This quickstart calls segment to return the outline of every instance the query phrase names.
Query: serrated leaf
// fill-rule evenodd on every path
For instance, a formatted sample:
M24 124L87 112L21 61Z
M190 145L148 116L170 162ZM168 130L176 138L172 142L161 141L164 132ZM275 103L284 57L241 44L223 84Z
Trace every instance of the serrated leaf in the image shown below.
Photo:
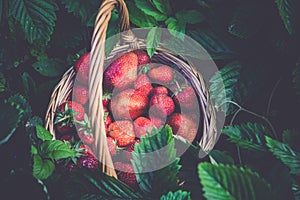
M157 48L161 38L162 33L160 28L155 27L153 28L149 31L149 32L147 36L146 43L147 52L150 58L154 55L155 50L156 52L156 48Z
M93 171L81 168L73 173L72 172L72 176L64 180L66 184L63 184L64 189L68 198L71 199L75 199L81 196L84 199L91 199L92 196L95 199L142 199L142 197L139 193L113 177L107 175L100 171L100 169L93 170ZM74 188L79 188L75 191Z
M50 160L47 159L43 160L40 156L36 154L33 158L33 175L35 178L43 180L43 179L47 179L53 172L55 168L55 167L54 163Z
M205 29L199 29L195 30L189 30L187 34L202 45L202 48L204 48L214 60L225 59L231 59L235 56L237 56L235 54L228 46L225 42L225 39L219 37L216 33L211 30Z
M191 192L181 191L183 190L179 190L175 192L171 192L171 191L167 193L167 194L160 197L160 200L191 200L190 193Z
M152 16L155 20L159 21L163 21L167 19L167 16L164 14L160 12L155 8L150 0L134 0L136 7L142 11L147 15Z
M152 0L152 2L158 11L159 11L164 14L169 15L172 13L171 5L170 4L169 0Z
M0 111L1 109L0 116L0 124L3 126L0 126L0 145L1 145L7 142L11 137L15 131L21 121L22 116L23 116L20 110L17 109L9 104L5 104L2 102L0 102ZM5 123L5 127L4 125Z
M202 22L205 18L205 16L200 12L196 10L182 10L184 11L180 11L176 13L176 17L181 23L196 24Z
M31 117L32 111L31 106L30 106L28 101L25 98L25 97L19 94L15 94L15 95L10 96L6 102L15 107L19 110L22 115L22 120L23 122L27 121L27 119Z
M180 168L179 162L179 158L176 158L176 150L174 144L174 139L172 136L172 131L170 127L166 126L159 129L153 128L150 134L149 132L147 137L141 137L140 143L135 145L134 150L131 161L133 165L136 175L137 181L141 190L146 194L151 195L154 197L159 197L169 191L174 190L178 188L178 180L177 175Z
M300 154L294 151L290 146L286 144L271 138L271 137L266 136L266 141L270 151L272 152L275 157L281 160L284 164L290 168L290 173L300 176Z
M296 16L297 14L296 10L299 9L299 4L297 4L297 0L275 0L279 13L280 16L283 22L286 29L289 33L289 34L293 34L294 33L297 20Z
M249 169L239 168L235 166L225 165L221 164L219 165L215 165L208 163L202 163L198 165L198 171L200 180L202 185L203 185L204 197L209 200L237 200L241 199L245 200L262 199L275 199L270 186L264 179L260 178L258 174L253 172Z
M186 23L184 22L179 21L176 19L172 17L168 18L165 22L165 23L167 26L168 30L172 36L173 35L175 37L180 38L178 39L184 40L185 32Z
M265 136L272 136L272 132L266 127L260 124L256 123L252 123L248 122L247 124L243 124L225 127L222 131L222 134L224 134L228 136L230 141L237 144L239 146L243 148L245 148L249 150L254 150L264 151L266 150L265 143Z
M224 152L217 150L212 150L209 154L209 158L211 163L214 164L232 164L232 165L234 164L234 160L231 156Z
M39 61L36 62L32 64L32 67L39 73L44 76L49 77L55 77L60 76L65 72L66 68L66 66L64 66L64 62L62 60L54 58L55 59L47 59Z
M256 5L255 4L251 4L249 5L248 4L237 7L234 13L233 19L231 21L229 26L228 27L228 32L235 36L243 39L247 39L257 34L260 29L262 22L262 20L257 20L262 12L260 8Z
M156 21L153 17L154 16L147 15L139 9L136 6L133 2L128 1L127 3L126 1L127 9L128 7L130 21L137 26L142 28L145 27L152 27L157 26L157 22Z
M50 140L52 140L53 139L53 135L43 127L41 125L37 125L36 128L37 137L43 141Z
M237 61L233 61L235 62L230 63L214 74L210 80L211 85L209 89L211 93L211 98L215 101L215 105L217 109L223 111L227 115L229 115L236 111L237 108L233 105L228 102L232 101L243 106L245 100L247 99L255 87L255 83L252 76L250 76L251 71L247 68L243 69L241 63Z
M43 157L44 158L58 159L67 158L74 156L75 156L76 152L73 150L69 144L59 140L46 140L48 141L44 141L40 146L40 153Z
M89 20L90 20L94 13L97 13L99 6L101 1L95 0L84 1L80 0L61 0L68 12L72 13L77 16L80 16L81 19L84 24L88 25Z
M44 39L47 43L50 39L51 34L52 36L54 26L55 26L56 15L55 11L59 8L58 7L54 0L47 0L43 1L37 0L12 0L10 3L10 12L13 17L19 22L20 22L23 28L25 33L25 37L29 43L33 43L35 41L39 39Z

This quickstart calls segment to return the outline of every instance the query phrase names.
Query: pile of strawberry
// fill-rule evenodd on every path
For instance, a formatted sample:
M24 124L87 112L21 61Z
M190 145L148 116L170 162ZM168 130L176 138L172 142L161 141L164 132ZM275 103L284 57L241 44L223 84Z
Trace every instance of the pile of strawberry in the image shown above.
M135 177L132 166L130 163L131 153L134 149L135 143L139 143L139 138L146 135L154 127L158 128L167 124L172 128L173 134L181 136L191 143L196 136L198 129L198 101L194 90L188 83L177 77L178 72L174 69L167 65L150 62L150 59L145 51L140 50L136 50L131 52L125 53L113 61L106 69L103 76L103 97L102 101L105 113L104 117L108 146L113 159L115 168L118 170L118 175L119 179L132 186L136 185ZM88 90L89 60L90 55L87 53L78 60L75 67L77 73L76 80L73 90L73 97L72 101L68 101L59 106L55 120L57 136L62 140L66 140L74 144L74 141L82 141L87 148L95 149L94 145L95 141L91 129L87 113L89 111L85 107L88 103ZM88 165L95 162L86 162L84 165L81 160L78 167L87 166L91 169L98 166ZM92 152L86 149L83 157L91 159L94 156ZM77 165L73 162L73 166L78 166L78 161ZM75 125L78 131L76 135Z

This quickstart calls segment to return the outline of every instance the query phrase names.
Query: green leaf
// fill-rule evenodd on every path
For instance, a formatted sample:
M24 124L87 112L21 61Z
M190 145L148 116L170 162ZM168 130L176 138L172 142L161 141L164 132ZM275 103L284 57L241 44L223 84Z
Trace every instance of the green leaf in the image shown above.
M187 34L202 45L202 49L203 47L210 55L214 60L225 59L232 59L235 55L235 54L228 46L225 39L219 37L214 31L207 29L198 29L196 30L189 30Z
M295 28L297 21L297 16L296 18L297 12L297 8L299 12L299 4L297 4L297 0L275 0L275 2L278 8L279 14L283 22L286 29L289 33L289 34L293 34L295 30Z
M176 18L182 23L196 24L202 22L205 18L205 16L203 14L196 10L184 10L176 13Z
M152 28L149 32L147 36L146 46L147 50L147 52L150 58L154 55L154 51L155 52L157 47L158 47L161 37L162 33L161 34L161 29L156 27Z
M53 59L47 59L39 61L36 62L32 64L33 68L42 75L48 77L55 77L60 76L65 72L66 68L66 66L64 66L64 62L62 60L55 58Z
M53 138L53 135L43 127L41 125L37 125L36 127L37 137L43 141L50 140L54 139Z
M300 200L300 186L296 184L293 184L292 186L292 190L294 195L294 199L296 200Z
M38 154L38 151L36 147L32 145L31 146L31 154L36 155L34 154Z
M183 190L179 190L175 192L171 192L171 191L167 193L167 194L160 197L160 200L191 200L190 193L191 192L181 191Z
M5 104L2 102L0 102L0 111L1 109L0 116L0 125L1 123L0 130L0 145L1 145L7 142L11 137L15 131L21 121L22 116L23 116L20 110L17 109L9 104Z
M29 106L29 102L25 99L25 97L19 94L15 94L15 95L10 96L7 101L10 105L15 107L19 110L22 115L22 121L25 122L30 118L32 114L32 110L30 104Z
M173 35L175 37L180 38L178 39L184 40L185 32L186 23L184 22L182 22L172 17L168 18L165 22L165 23L171 35Z
M231 156L224 152L217 150L212 150L209 154L209 158L211 163L214 164L232 164L232 165L234 164L234 160Z
M264 17L262 17L261 13L263 13L262 9L255 4L251 4L249 5L248 4L237 7L234 13L233 19L232 19L228 28L228 32L235 36L243 39L247 39L254 36L256 34L257 34L262 26L262 24ZM259 19L261 20L256 20Z
M250 76L251 71L247 71L247 68L244 70L240 62L236 61L230 63L214 74L210 80L211 85L209 89L211 93L211 98L215 101L215 105L217 109L222 111L229 115L236 111L237 108L234 105L230 104L230 101L243 105L244 102L249 96L255 87L253 78L254 77Z
M300 135L299 131L293 130L284 130L282 134L282 138L284 143L288 144L291 148L295 149L295 150L300 152L300 148L299 144L300 140Z
M43 180L43 179L47 179L53 172L55 168L55 167L54 163L50 160L47 159L43 160L40 156L36 154L33 158L33 175L35 178Z
M54 26L55 26L56 15L55 11L59 8L58 7L54 0L47 0L43 1L39 0L12 0L10 6L10 12L13 17L19 22L20 22L23 28L25 33L25 37L29 43L33 43L35 41L39 39L44 39L47 43L50 39L51 34L52 36Z
M160 12L155 8L150 0L134 0L135 4L136 4L137 8L144 12L147 15L152 16L155 20L159 21L163 21L167 19L167 16L164 14ZM141 18L140 20L142 20Z
M157 23L154 17L149 15L147 15L139 9L136 6L133 2L127 1L126 4L129 11L129 15L130 21L134 24L139 27L152 27L157 26Z
M66 192L68 199L76 199L81 196L82 199L143 199L141 195L128 186L113 177L107 175L102 172L98 169L92 171L87 169L82 168L73 172L71 177L67 177L69 178L64 180L64 184L62 186Z
M45 158L57 159L68 158L76 155L76 151L73 150L69 144L59 140L46 140L48 141L44 141L40 146L40 151L41 155Z
M152 0L152 2L156 8L158 10L162 13L168 15L170 15L172 12L171 6L169 0Z
M264 151L266 150L265 143L265 135L272 136L272 134L270 130L261 124L253 123L248 122L247 124L243 124L225 127L222 131L222 134L224 134L228 136L230 141L237 144L239 146L243 148L245 148L249 150L255 150Z
M84 24L89 25L89 21L94 14L98 12L98 9L100 5L101 1L95 0L81 1L83 0L61 0L68 12L72 13L77 16L80 16L81 19Z
M172 135L172 131L170 127L166 126L159 129L153 128L150 134L149 132L147 137L141 137L140 143L135 145L134 150L131 161L133 165L137 180L140 188L145 194L152 195L159 197L169 191L174 190L178 188L178 177L177 179L178 172L181 167L178 163L179 163L179 158L176 157L176 150L174 144L174 139Z
M242 200L265 199L275 199L270 186L264 179L260 178L258 174L253 172L249 169L239 168L235 166L225 165L221 164L219 165L215 165L208 163L202 163L198 165L198 171L200 180L202 185L203 185L204 197L209 200L237 200L244 199Z
M272 152L274 156L282 161L285 165L289 167L291 171L290 172L291 174L295 174L299 176L300 176L300 154L294 151L290 146L286 144L266 136L266 141L270 151Z

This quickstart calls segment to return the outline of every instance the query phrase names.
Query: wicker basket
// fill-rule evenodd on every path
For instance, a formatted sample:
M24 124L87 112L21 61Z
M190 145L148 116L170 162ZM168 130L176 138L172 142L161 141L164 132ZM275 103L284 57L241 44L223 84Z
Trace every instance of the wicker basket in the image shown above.
M116 177L116 173L113 167L111 155L108 150L106 139L103 117L98 117L104 115L102 100L102 86L104 67L104 63L119 53L135 48L145 48L145 41L141 39L136 38L130 29L129 16L124 0L105 0L100 7L95 23L95 27L91 44L90 61L89 92L89 114L94 135L98 154L101 162L102 171L109 175ZM159 46L155 53L155 58L162 63L173 63L178 66L179 71L189 78L190 83L198 96L201 115L200 125L198 126L202 129L202 137L198 143L202 148L204 152L211 151L218 138L216 123L216 115L215 110L211 102L208 89L202 76L195 68L192 64L179 55L169 52L163 46ZM55 117L55 113L59 105L70 98L75 77L75 72L72 66L63 76L61 80L53 91L45 118L45 127L55 136L54 121ZM116 5L119 12L121 33L121 42L114 48L109 57L105 58L104 48L104 44L106 36L106 32L111 15L111 12Z

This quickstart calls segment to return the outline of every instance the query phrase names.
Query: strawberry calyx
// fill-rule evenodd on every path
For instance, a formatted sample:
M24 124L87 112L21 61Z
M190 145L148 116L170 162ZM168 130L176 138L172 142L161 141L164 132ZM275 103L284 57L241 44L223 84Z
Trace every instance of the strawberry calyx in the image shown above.
M138 75L145 74L153 68L149 65L151 64L147 64L143 66L139 69L138 74Z
M61 126L67 126L67 125L71 127L73 127L74 123L74 116L75 116L79 113L77 112L73 112L75 111L71 108L69 108L68 103L66 103L64 109L65 110L60 110L56 112L56 118L54 122L54 124L62 123L61 124Z
M189 86L186 84L179 85L179 84L175 79L174 83L176 86L176 88L173 92L172 90L173 93L171 97L173 97L177 95L179 93L183 91L183 89L187 88Z
M78 130L79 132L84 134L85 135L91 135L92 137L94 136L90 133L92 133L92 130L89 118L88 117L85 113L84 115L84 120L80 121L75 120L76 123L80 125L80 128Z

